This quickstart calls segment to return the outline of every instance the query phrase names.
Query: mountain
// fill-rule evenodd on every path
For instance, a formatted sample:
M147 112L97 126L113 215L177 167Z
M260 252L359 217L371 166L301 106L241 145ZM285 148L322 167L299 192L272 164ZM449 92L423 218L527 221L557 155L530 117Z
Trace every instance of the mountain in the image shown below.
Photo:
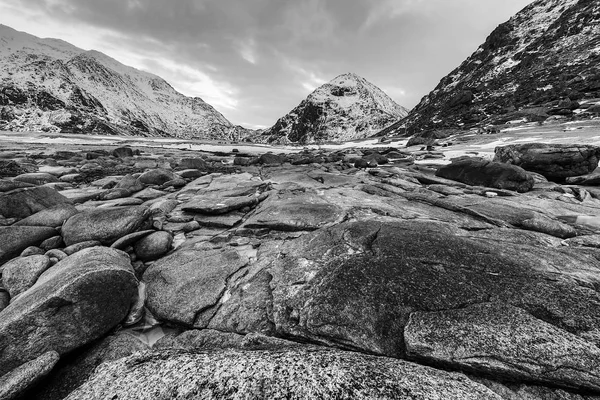
M498 26L475 52L457 68L441 80L435 89L423 98L405 120L388 129L386 133L404 133L400 126L407 125L408 134L434 128L450 128L492 123L502 123L512 119L542 120L552 114L571 115L582 100L600 97L600 3L596 0L536 0L506 22Z
M235 139L240 130L232 125L225 117L199 97L187 97L178 92L160 77L126 66L102 53L95 51L85 51L59 39L42 39L0 24L0 130L27 131L40 131L180 137L184 138Z
M336 77L331 81L319 87L289 113L277 121L275 125L264 132L258 140L266 142L282 144L293 143L303 144L330 141L345 141L369 137L390 124L407 115L407 110L396 103L380 89L363 78L353 73L347 73Z

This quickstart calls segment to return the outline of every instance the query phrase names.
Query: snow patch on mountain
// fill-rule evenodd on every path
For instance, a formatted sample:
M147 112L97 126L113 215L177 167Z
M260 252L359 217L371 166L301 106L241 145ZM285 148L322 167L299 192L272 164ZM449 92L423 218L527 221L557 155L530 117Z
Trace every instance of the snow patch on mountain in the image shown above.
M221 114L199 97L187 97L178 92L160 77L125 65L96 50L85 51L59 39L41 39L0 24L0 129L20 131L42 131L88 133L112 133L151 136L168 136L186 138L221 139L238 139L242 130L234 126Z

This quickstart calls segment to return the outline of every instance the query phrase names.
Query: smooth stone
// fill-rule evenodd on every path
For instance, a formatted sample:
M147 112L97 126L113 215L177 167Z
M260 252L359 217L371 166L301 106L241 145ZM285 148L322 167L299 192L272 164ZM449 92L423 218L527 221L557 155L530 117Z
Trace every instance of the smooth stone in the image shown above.
M434 363L441 363L468 371L520 381L536 382L578 389L600 391L600 348L576 336L539 319L533 317L522 309L499 303L482 303L462 309L432 312L418 312L411 315L404 334L408 357Z
M131 157L135 156L133 150L129 147L119 147L114 149L111 153L111 155L118 158L123 158Z
M196 169L186 169L177 172L179 176L180 176L185 179L195 179L205 175L207 173Z
M15 181L7 179L0 179L0 193L4 192L8 192L16 189L23 188L28 188L35 187L35 185L24 182Z
M37 186L49 183L55 182L59 182L58 178L52 174L40 172L36 172L34 173L27 173L16 176L13 180L29 183L33 184Z
M190 352L170 350L137 354L99 367L86 383L72 393L66 400L84 399L88 400L116 398L134 400L147 398L149 392L153 398L172 398L174 393L183 398L200 398L209 400L248 399L296 399L300 400L317 399L390 399L402 400L421 399L476 400L484 399L497 400L503 399L484 386L474 382L462 374L443 371L401 360L317 347L301 347L281 350L225 350Z
M36 246L45 240L56 235L56 229L48 227L11 226L7 227L0 227L0 242L2 245L0 248L0 265L19 255L24 250L30 246Z
M68 257L68 255L62 251L58 249L51 249L53 250L48 250L45 254L45 256L49 257L51 260L54 259L58 261L60 261Z
M35 246L30 246L21 252L20 257L26 257L34 255L44 255L45 251L39 247Z
M534 180L524 169L515 165L506 164L498 162L493 162L480 158L473 157L453 160L452 163L441 167L436 171L436 176L461 182L470 185L512 190L522 193L531 190L534 185Z
M204 159L200 158L185 158L180 161L178 165L178 169L187 170L198 170L200 171L205 170L208 168L208 164Z
M63 236L58 235L53 237L52 237L43 241L39 246L42 249L47 251L64 247L64 243L62 237Z
M148 206L150 210L154 216L159 215L164 215L168 214L176 208L179 203L177 200L171 199L160 199ZM148 203L144 203L147 205Z
M71 201L54 189L47 187L38 187L18 189L8 192L0 194L0 213L5 217L25 218L38 212L55 206L72 203Z
M147 188L145 189L140 191L134 194L133 197L136 198L140 199L144 201L152 200L163 196L167 194L161 190L157 190L152 188Z
M15 223L16 226L37 226L58 227L71 217L79 212L76 207L70 204L63 204L42 210L34 214Z
M21 396L34 386L46 376L47 376L58 362L60 357L56 351L49 351L36 358L27 362L8 373L0 377L0 399L5 400L11 400L21 398Z
M45 255L34 255L26 257L21 257L14 259L3 265L1 277L3 286L9 292L11 299L32 287L42 273L50 267L50 259Z
M178 250L172 254L157 261L146 270L143 276L143 280L147 285L147 307L157 318L176 322L187 326L204 327L206 318L213 313L227 285L227 281L230 276L248 264L249 260L246 256L240 256L236 250L215 250L207 251L185 250Z
M112 243L110 247L117 249L123 250L129 246L132 245L139 240L155 232L154 230L143 230L145 231L134 232L126 235L120 238L113 243Z
M145 187L143 183L137 178L132 175L125 175L114 187L114 189L123 189L129 194L137 192L143 190Z
M69 256L78 252L86 248L101 246L102 244L98 241L93 240L91 241L80 242L64 248L63 252Z
M68 246L76 243L94 240L100 241L102 244L109 245L125 235L135 232L145 223L149 216L148 208L140 206L134 206L130 207L122 207L107 209L99 209L78 213L65 222L62 228L62 235L66 245Z
M148 171L139 176L139 181L145 184L152 185L161 185L167 182L179 178L176 174L170 171L163 169L155 169Z
M170 249L173 242L173 237L169 232L159 231L160 232L155 232L148 235L136 242L134 246L134 253L143 261L149 261L158 259L167 253Z
M101 247L95 247L80 251L58 263L43 273L38 279L35 285L15 299L3 311L0 320L0 376L5 373L42 354L49 349L57 351L61 356L97 339L112 329L127 315L131 301L137 290L137 282L127 254L117 250Z
M77 168L70 167L56 166L51 166L45 165L47 166L41 166L38 171L40 173L47 173L52 175L56 177L60 177L64 175L70 174L74 174L78 172Z

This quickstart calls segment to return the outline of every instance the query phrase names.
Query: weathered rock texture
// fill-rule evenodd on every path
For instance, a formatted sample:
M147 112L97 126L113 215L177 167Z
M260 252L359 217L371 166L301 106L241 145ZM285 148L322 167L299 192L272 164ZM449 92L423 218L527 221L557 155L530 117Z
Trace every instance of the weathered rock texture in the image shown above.
M227 350L193 353L169 351L136 355L100 367L89 381L69 396L68 400L85 398L90 400L108 398L144 399L148 397L178 399L194 398L213 399L307 399L429 399L437 398L452 399L502 399L489 389L470 380L462 374L450 373L398 360L340 351L314 348L297 348L292 350L256 351L243 351Z
M0 325L0 376L49 350L53 350L62 355L94 340L100 337L121 321L127 313L131 299L136 292L137 282L127 256L117 250L97 247L83 250L58 263L41 275L35 285L13 301L1 312Z
M519 144L497 147L495 150L495 156L494 161L502 162L519 166L526 170L538 173L549 179L561 179L589 174L597 168L600 157L600 147L587 145L546 144L542 143L529 143L527 144Z

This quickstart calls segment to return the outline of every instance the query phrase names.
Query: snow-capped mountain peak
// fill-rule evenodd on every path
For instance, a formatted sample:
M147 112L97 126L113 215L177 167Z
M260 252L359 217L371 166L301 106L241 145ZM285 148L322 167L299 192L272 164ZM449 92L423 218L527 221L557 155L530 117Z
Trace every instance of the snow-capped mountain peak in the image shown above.
M273 127L264 132L263 140L272 143L310 143L328 141L345 141L369 137L407 114L407 110L396 103L380 89L355 73L346 73L336 77L329 82L315 89L310 95L288 114L277 121Z
M93 50L84 50L58 39L42 39L0 24L0 129L88 133L115 133L129 135L169 136L191 138L236 139L236 128L221 114L199 97L189 98L178 92L160 77L125 65L103 53Z

